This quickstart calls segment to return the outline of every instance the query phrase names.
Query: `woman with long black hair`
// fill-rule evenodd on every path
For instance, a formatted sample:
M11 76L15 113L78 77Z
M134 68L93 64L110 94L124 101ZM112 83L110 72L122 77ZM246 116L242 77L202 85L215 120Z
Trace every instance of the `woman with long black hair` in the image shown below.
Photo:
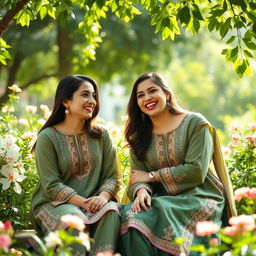
M40 179L31 203L31 220L39 235L43 235L50 231L67 228L60 220L62 215L71 214L81 217L89 230L91 236L94 240L90 254L95 256L97 252L116 252L120 223L120 206L116 203L118 190L121 177L116 156L116 151L111 139L107 130L93 122L99 111L99 96L96 82L90 77L82 75L66 76L60 82L56 91L53 110L51 115L40 131L34 147L37 167ZM73 255L86 255L85 248L77 245L73 250Z

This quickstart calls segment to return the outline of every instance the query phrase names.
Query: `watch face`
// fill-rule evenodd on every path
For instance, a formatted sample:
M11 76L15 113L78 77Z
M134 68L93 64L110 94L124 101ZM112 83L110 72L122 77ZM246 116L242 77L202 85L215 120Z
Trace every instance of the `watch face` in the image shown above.
M154 178L154 173L152 172L149 173L149 178L152 178L150 179Z

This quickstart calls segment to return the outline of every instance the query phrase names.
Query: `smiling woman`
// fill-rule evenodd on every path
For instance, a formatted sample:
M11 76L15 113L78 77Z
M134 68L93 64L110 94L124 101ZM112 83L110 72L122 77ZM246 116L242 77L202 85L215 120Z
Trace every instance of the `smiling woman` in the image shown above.
M138 256L143 255L158 256L177 255L181 254L180 247L175 242L175 238L183 237L186 239L183 245L186 255L198 255L188 249L191 245L204 243L204 239L196 234L196 222L201 221L212 220L221 225L226 223L228 214L232 215L236 214L230 181L225 169L215 130L201 114L189 112L183 109L176 103L174 95L159 75L155 73L145 73L135 81L128 105L128 117L125 132L125 136L130 146L130 162L131 170L129 186L127 190L127 196L131 202L124 206L121 219L121 247L123 256ZM213 159L215 170L209 167ZM126 196L123 201L127 202Z
M69 214L81 217L94 240L90 254L95 256L97 252L116 252L117 239L119 232L119 224L120 206L116 201L121 176L114 146L107 130L92 122L99 112L99 97L96 82L88 76L67 76L60 81L56 91L54 107L51 115L40 131L34 147L37 167L40 179L31 203L31 220L38 233L42 235L60 229L64 229L68 226L61 221L61 216ZM73 255L86 255L85 248L78 244L73 246Z

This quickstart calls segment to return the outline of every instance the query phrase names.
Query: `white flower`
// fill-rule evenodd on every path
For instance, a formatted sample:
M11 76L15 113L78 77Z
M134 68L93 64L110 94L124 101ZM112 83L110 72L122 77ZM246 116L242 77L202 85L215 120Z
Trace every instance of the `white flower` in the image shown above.
M0 144L1 144L0 147L3 149L1 150L0 151L1 156L3 153L6 154L6 160L9 162L17 161L19 157L19 152L20 148L16 145L16 138L11 135L6 135L2 140Z
M49 109L47 105L45 105L41 104L40 107L40 108L42 111L42 112L46 113L44 112L49 112Z
M79 232L79 237L77 239L81 244L85 246L87 251L90 251L90 239L88 234L83 232Z
M25 119L22 118L18 120L18 124L22 125L23 126L28 126L28 121Z
M29 113L33 114L37 111L37 107L35 106L30 105L26 106L26 112Z
M6 106L2 107L2 112L5 113L9 113L14 112L14 107L12 106Z
M49 248L54 247L58 245L62 245L62 242L58 235L58 234L57 230L56 232L49 232L49 234L45 237L46 247Z
M7 190L10 186L13 181L14 184L14 191L19 194L21 193L21 188L18 182L21 182L27 177L23 175L18 173L18 171L14 169L12 164L8 164L8 165L3 166L1 170L1 174L7 178L0 178L0 184L1 182L3 186L2 187L3 190Z
M45 119L38 119L37 123L41 125L44 125L46 121Z
M26 139L30 139L35 140L37 136L37 133L35 132L28 132L24 134L23 134L22 138Z
M23 91L15 84L11 85L13 86L7 87L14 92L17 92L18 93Z

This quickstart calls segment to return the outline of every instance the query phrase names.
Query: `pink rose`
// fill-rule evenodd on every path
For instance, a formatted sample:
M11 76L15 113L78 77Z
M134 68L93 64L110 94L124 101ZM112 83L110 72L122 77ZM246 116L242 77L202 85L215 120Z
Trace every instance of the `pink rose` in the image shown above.
M249 198L253 198L256 199L256 187L254 187L250 189L248 196Z
M203 222L198 222L196 226L196 235L200 236L204 236L214 234L219 231L220 228L219 225L218 225L212 221L201 221Z
M0 234L0 248L7 248L11 245L12 241L10 237L9 236L4 234Z
M244 233L252 230L256 227L255 224L255 218L254 220L253 216L243 215L239 215L241 216L235 216L230 218L229 220L229 224L235 226L239 226L242 232Z
M69 214L61 216L61 221L69 226L78 230L83 231L85 229L85 225L82 219L76 215L72 215Z
M244 187L237 189L235 192L235 200L240 201L242 198L247 197L248 197L250 190L250 188L248 187Z
M227 226L226 228L225 226L223 233L228 236L235 238L236 238L240 237L242 232L241 231L241 227L237 226Z
M211 238L209 242L209 245L212 247L217 247L219 245L219 241L218 238Z

